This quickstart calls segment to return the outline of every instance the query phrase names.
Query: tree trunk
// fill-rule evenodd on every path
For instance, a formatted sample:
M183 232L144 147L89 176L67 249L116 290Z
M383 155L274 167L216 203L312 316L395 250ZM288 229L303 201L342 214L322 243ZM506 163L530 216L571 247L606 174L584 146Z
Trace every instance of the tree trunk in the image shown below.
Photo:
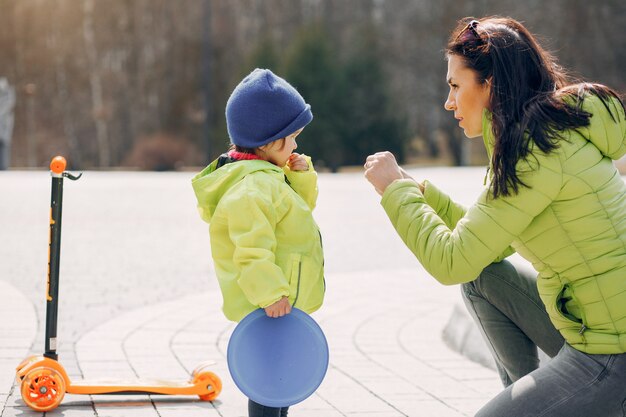
M202 93L204 104L203 109L205 114L203 126L203 134L206 146L205 158L204 162L208 163L211 161L213 149L212 143L211 124L211 116L213 108L211 99L212 95L211 82L212 67L211 56L212 52L211 47L211 0L204 0L202 12L204 24L202 28L202 45L201 49L202 59L201 57L202 73L201 78L203 94Z
M55 74L58 88L57 92L62 116L63 129L68 143L70 159L75 170L82 168L82 155L79 142L77 138L73 112L72 100L68 91L68 78L64 63L65 55L62 43L63 38L59 26L59 22L62 16L59 12L59 7L55 7L53 12L55 15L52 20L53 29L52 30L52 46L55 63Z
M85 0L83 4L84 15L83 28L83 34L88 62L90 77L89 76L92 96L92 115L94 119L96 127L96 136L98 151L99 167L110 167L110 152L108 140L108 128L106 118L106 113L103 98L101 77L99 72L97 48L95 41L93 20L94 0Z

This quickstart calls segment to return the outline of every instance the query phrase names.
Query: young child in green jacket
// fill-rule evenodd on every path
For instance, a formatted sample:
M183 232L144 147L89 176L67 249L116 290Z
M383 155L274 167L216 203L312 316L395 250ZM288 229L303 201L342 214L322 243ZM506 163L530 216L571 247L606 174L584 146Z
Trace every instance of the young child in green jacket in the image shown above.
M233 90L226 107L227 128L232 144L230 151L221 156L193 178L192 183L197 198L200 215L209 225L211 248L216 273L224 299L223 310L226 317L237 322L256 309L263 308L269 317L282 317L296 307L308 313L315 311L322 305L325 289L321 235L312 215L317 197L317 175L313 167L310 157L293 152L297 147L296 138L313 118L310 107L293 86L267 69L255 69ZM249 400L249 416L287 416L287 408L270 408Z

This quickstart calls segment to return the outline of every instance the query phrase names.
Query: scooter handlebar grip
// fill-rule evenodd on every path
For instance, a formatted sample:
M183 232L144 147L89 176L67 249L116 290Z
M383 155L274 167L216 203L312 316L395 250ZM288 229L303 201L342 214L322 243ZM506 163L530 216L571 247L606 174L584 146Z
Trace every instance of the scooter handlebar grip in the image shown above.
M64 157L60 156L55 156L51 161L50 166L50 170L54 173L58 174L62 174L65 170L67 165L66 159Z

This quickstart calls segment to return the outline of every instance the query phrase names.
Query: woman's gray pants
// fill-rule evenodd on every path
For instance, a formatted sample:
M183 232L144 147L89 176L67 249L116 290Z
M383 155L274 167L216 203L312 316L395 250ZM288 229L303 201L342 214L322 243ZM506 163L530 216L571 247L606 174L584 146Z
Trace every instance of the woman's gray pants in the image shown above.
M578 417L626 417L626 354L608 355L592 355L581 352L568 345L551 323L538 293L535 275L517 269L507 261L488 265L476 280L462 285L463 298L488 345L494 358L505 389L479 411L476 417ZM538 347L553 359L539 368Z

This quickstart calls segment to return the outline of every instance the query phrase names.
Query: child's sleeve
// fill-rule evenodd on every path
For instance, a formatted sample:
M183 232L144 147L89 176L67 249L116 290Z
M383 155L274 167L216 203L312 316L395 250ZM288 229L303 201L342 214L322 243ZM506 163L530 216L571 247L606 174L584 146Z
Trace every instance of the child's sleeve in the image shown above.
M233 261L240 274L238 284L251 304L264 308L279 300L284 296L289 296L289 282L275 261L275 254L276 244L275 229L277 220L275 210L271 201L262 193L251 191L242 194L239 199L228 207L229 213L228 224L229 236L235 246Z
M305 155L300 155L306 159L309 169L306 171L291 171L288 166L284 166L283 170L291 186L304 200L312 211L315 207L318 194L317 179L317 175L310 156Z

